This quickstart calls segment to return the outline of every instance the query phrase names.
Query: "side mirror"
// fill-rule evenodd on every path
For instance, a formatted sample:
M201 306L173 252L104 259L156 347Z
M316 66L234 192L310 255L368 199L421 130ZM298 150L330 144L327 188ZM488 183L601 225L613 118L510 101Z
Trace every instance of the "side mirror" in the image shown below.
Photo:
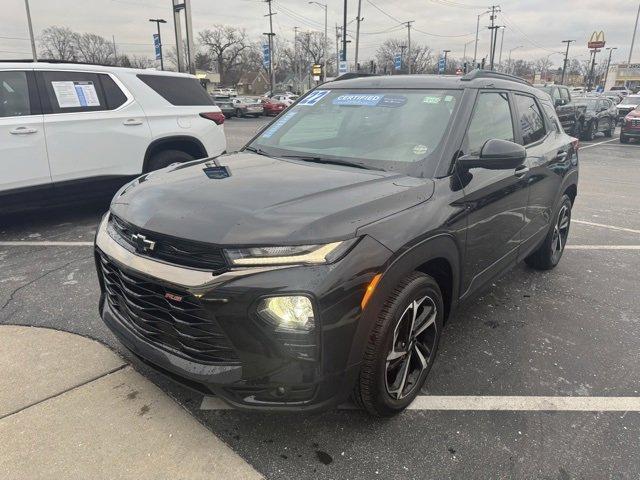
M565 101L562 99L556 99L554 103L555 107L557 107L565 105Z
M471 155L466 155L458 158L458 164L466 169L477 168L483 168L493 170L500 170L513 169L523 164L527 156L526 150L523 146L510 141L498 139L491 139L486 142L482 148L479 156Z

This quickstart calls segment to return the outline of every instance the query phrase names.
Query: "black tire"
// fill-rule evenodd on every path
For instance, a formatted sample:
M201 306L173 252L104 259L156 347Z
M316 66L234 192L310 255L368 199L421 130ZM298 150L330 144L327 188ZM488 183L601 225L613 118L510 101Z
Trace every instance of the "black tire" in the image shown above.
M598 127L597 122L593 121L592 122L588 124L584 132L584 140L589 141L591 141L595 139L596 134L598 130Z
M629 143L629 138L623 134L621 132L620 139L620 143L626 144Z
M236 109L236 117L241 118L245 117L244 116L244 115L241 109Z
M614 122L610 120L609 123L609 128L604 133L605 137L609 138L613 137L614 132L615 128L615 124Z
M146 171L148 172L164 168L174 163L182 163L193 160L193 156L183 151L177 150L163 150L153 155L147 165Z
M524 260L531 267L540 270L549 270L555 268L561 259L566 243L568 236L570 227L572 203L570 197L565 194L562 198L559 206L554 216L554 220L544 241L537 250ZM566 226L563 219L563 218L566 218Z
M358 380L353 395L356 404L373 416L388 417L400 413L416 398L425 382L436 355L442 329L444 308L441 291L433 278L423 273L415 272L400 282L387 299L370 334ZM417 319L424 318L422 323L413 325L412 314L415 308ZM391 389L399 379L399 385L395 392ZM393 385L389 385L389 376L393 377ZM404 353L397 351L396 348L405 349ZM401 355L390 360L393 355Z

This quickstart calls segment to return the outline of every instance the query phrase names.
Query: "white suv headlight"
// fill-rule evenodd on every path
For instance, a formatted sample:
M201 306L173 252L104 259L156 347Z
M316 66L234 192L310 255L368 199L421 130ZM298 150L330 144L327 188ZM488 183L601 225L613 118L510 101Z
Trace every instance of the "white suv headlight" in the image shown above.
M307 265L332 263L340 258L356 243L358 239L349 240L318 245L286 246L260 247L254 247L230 249L226 249L225 253L230 262L234 266L254 266L277 265L293 265L297 264Z

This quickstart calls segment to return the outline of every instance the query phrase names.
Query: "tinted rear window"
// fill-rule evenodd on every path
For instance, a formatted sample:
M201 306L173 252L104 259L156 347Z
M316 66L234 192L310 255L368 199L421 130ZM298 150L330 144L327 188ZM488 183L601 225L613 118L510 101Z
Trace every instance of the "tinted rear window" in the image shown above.
M213 101L197 79L193 78L140 74L138 78L173 105L180 106L213 105Z

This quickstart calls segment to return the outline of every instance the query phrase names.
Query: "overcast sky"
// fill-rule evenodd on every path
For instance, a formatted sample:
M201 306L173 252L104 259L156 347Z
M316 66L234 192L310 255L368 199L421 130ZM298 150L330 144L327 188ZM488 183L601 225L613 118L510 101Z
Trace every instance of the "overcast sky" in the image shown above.
M619 47L614 54L614 62L627 60L639 0L504 0L500 3L504 15L497 22L505 25L503 61L511 48L523 46L513 51L513 57L533 60L563 49L562 39L575 39L570 56L581 60L588 59L587 40L594 30L604 30L608 46ZM361 59L365 61L373 56L378 45L388 37L406 38L406 30L397 22L415 20L411 42L430 45L434 50L450 49L453 56L462 57L464 46L468 41L467 56L472 57L477 15L483 12L489 2L481 0L362 0ZM171 0L29 0L36 37L44 27L52 25L66 26L80 32L93 32L110 39L114 36L119 51L139 55L153 56L152 36L156 25L148 22L148 18L164 18L170 22L163 27L165 47L175 43L171 12ZM195 32L217 23L243 27L251 37L257 39L268 30L267 6L263 0L191 0ZM31 56L23 0L0 0L2 11L0 22L0 58L23 58ZM308 4L307 0L273 0L274 31L279 36L292 40L294 25L303 30L324 30L324 13L322 7ZM335 24L342 22L342 0L319 0L329 6L329 39L335 45ZM479 58L487 54L489 42L488 14L480 22ZM358 0L349 0L348 20L353 22L348 28L354 32ZM635 47L634 61L640 62L640 32ZM557 65L561 65L562 55L553 55L550 59ZM349 60L353 60L353 42L349 47Z

